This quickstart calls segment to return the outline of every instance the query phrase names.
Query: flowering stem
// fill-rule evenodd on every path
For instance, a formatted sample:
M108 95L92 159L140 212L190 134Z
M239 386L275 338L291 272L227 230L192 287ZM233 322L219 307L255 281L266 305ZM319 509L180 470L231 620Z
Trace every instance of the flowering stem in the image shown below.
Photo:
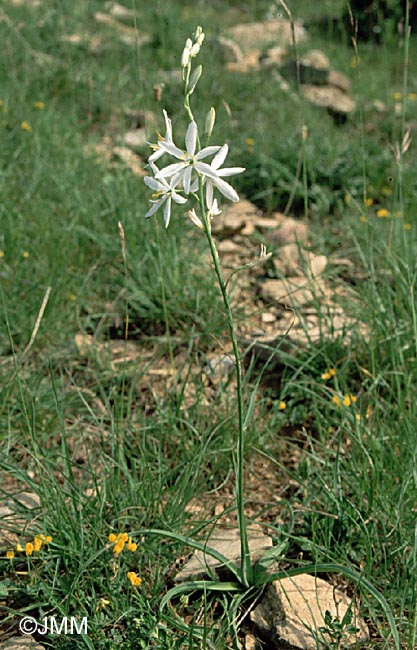
M222 274L219 256L211 231L211 226L207 216L204 199L202 178L199 178L199 201L205 233L208 241L213 262L226 313L227 321L235 359L237 383L238 434L237 446L236 469L237 478L236 483L236 500L241 549L241 576L242 582L246 588L252 583L252 568L248 541L244 508L244 423L242 387L242 368L234 325L233 315L227 291L227 286Z

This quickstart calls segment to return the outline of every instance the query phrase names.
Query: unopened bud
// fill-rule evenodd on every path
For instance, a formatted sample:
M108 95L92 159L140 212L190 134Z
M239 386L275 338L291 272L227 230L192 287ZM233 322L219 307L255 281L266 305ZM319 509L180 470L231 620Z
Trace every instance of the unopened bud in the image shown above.
M202 72L202 66L200 63L193 72L190 78L189 84L187 90L187 94L192 94L201 76Z
M181 60L181 66L185 68L186 67L188 66L190 59L190 48L189 48L186 46L183 51L182 53Z
M211 136L214 126L215 122L216 114L214 107L211 107L206 116L205 125L205 133L209 139L210 135Z
M190 56L192 57L196 57L200 50L200 45L197 41L196 43L194 43L190 51Z

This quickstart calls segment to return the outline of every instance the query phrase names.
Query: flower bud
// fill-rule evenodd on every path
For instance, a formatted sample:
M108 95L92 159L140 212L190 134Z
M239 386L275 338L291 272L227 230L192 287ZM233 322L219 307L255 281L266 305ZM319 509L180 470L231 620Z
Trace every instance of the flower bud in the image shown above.
M183 51L182 53L181 60L181 66L183 67L187 67L189 63L190 59L190 48L189 48L186 46Z
M196 67L196 68L191 75L187 90L187 94L192 94L201 76L202 72L202 66L201 64Z
M207 135L208 139L211 135L214 127L216 114L214 107L211 107L206 116L205 125L205 134Z
M198 42L197 42L195 43L194 43L190 51L190 56L193 57L197 56L200 50L200 46Z

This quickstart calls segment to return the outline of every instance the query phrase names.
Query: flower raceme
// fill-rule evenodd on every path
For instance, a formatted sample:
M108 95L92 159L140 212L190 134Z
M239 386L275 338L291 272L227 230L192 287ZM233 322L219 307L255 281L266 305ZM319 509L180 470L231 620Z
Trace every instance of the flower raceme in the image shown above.
M228 145L218 146L208 146L198 150L198 129L195 121L191 121L187 129L185 139L185 151L174 144L172 136L172 124L165 110L166 138L159 138L157 145L151 145L154 150L149 159L149 163L154 176L145 176L144 183L154 191L151 201L153 205L146 214L147 218L153 215L160 207L164 206L164 216L165 226L168 227L170 220L172 199L177 203L185 204L187 200L180 192L188 195L198 190L200 181L205 185L207 207L213 217L219 213L213 194L215 188L228 199L234 202L239 200L238 194L230 184L222 178L243 172L244 168L239 167L221 168L228 153ZM154 164L164 153L173 157L176 161L160 169ZM214 156L210 163L202 162L210 156Z

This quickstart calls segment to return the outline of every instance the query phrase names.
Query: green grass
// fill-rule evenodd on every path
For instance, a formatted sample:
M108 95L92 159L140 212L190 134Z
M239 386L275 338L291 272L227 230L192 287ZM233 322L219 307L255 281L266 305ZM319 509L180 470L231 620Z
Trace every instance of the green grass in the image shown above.
M0 14L2 88L0 92L0 251L0 471L3 503L24 490L40 495L40 508L21 514L32 526L12 525L23 545L41 532L54 539L37 554L6 559L7 543L0 546L0 608L3 630L13 629L21 615L87 616L92 647L100 649L230 647L234 616L233 594L174 602L175 610L194 626L199 612L207 627L205 642L177 631L170 612L160 613L160 600L171 586L176 564L189 553L181 544L140 535L141 529L156 528L203 539L214 524L212 504L230 505L234 472L232 457L236 433L234 383L211 385L202 372L207 354L221 351L227 342L227 326L202 237L177 209L166 232L158 215L145 222L149 193L142 181L116 160L99 160L93 148L109 136L116 144L129 127L125 109L152 111L163 130L162 107L172 116L176 142L186 133L181 84L166 79L161 104L154 99L153 86L163 71L176 70L185 40L200 23L209 36L222 32L222 25L264 19L269 2L172 3L128 3L137 14L137 28L151 37L139 50L116 39L110 27L95 22L93 12L105 10L101 1L62 3L50 0L36 7L6 3ZM415 454L417 325L416 290L416 168L412 146L398 166L389 146L402 140L405 125L414 130L416 40L411 36L405 113L396 113L394 93L404 93L404 50L392 38L378 46L359 43L360 64L352 69L353 48L312 24L310 41L300 52L319 47L330 57L333 67L350 75L359 110L342 126L322 111L283 93L266 72L243 75L228 73L206 44L202 50L203 76L195 95L195 112L201 124L210 105L218 111L213 141L230 144L230 164L248 168L234 183L239 192L267 212L283 211L293 191L291 214L303 215L307 196L312 251L352 260L354 273L346 273L358 299L350 308L366 323L369 335L322 342L291 355L278 348L269 368L250 367L244 380L247 405L263 372L248 427L246 456L248 478L258 475L260 457L273 469L276 494L251 509L270 529L276 544L286 544L280 567L288 570L303 562L338 563L359 572L382 593L393 610L404 650L415 648L417 623L416 458ZM375 634L371 646L380 650L391 646L383 608L360 587L362 612ZM139 543L136 553L125 549L116 559L107 535L126 531ZM98 52L62 41L63 34L98 34L102 49ZM128 313L128 362L112 363L112 346L123 341ZM309 129L304 155L308 185L297 175L304 124ZM310 3L288 2L294 16L313 22ZM102 348L81 351L75 335L91 335ZM117 222L122 222L126 235L127 262L125 272ZM74 642L61 636L44 643L63 650ZM356 404L336 406L333 396L356 395ZM126 572L135 571L143 580L138 589L128 582ZM343 10L338 4L323 2L323 16ZM320 378L329 367L337 370L330 380ZM375 99L385 104L383 113L371 108ZM354 584L339 576L338 582L354 592ZM185 507L191 503L204 505L201 513ZM155 141L154 126L148 125L148 141ZM391 216L378 218L375 211L386 208ZM244 318L243 308L234 306L238 320ZM374 204L364 207L365 194Z

